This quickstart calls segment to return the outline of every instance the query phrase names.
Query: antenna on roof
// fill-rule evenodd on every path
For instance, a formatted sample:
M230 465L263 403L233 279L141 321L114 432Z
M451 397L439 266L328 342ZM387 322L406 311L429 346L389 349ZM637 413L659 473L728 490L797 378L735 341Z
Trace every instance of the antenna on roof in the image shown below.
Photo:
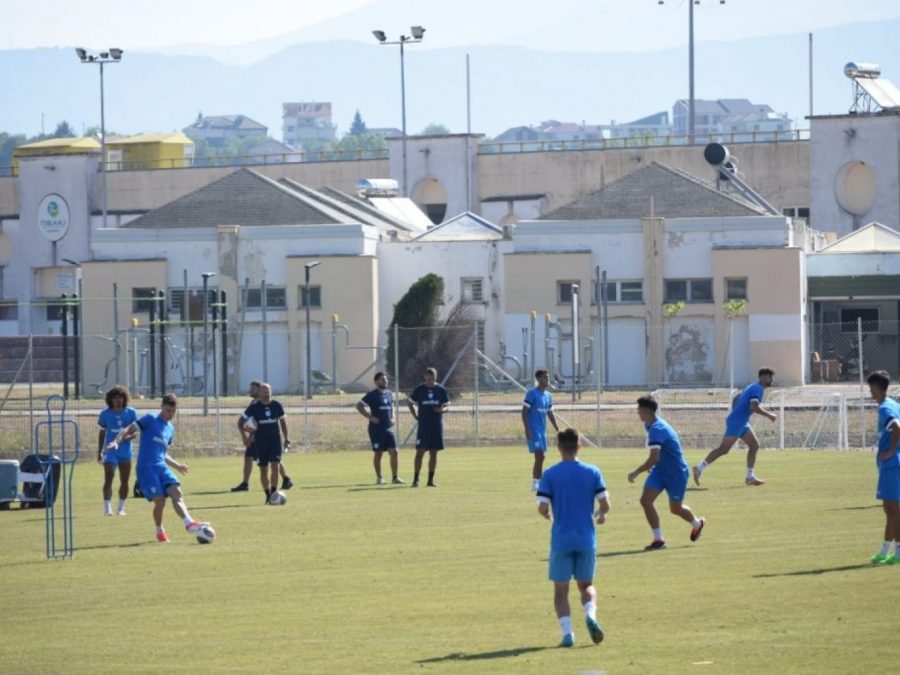
M709 143L704 150L704 158L716 171L717 187L718 191L727 192L729 188L751 203L761 208L772 215L783 215L769 203L741 178L737 169L737 160L729 154L727 147L718 143Z

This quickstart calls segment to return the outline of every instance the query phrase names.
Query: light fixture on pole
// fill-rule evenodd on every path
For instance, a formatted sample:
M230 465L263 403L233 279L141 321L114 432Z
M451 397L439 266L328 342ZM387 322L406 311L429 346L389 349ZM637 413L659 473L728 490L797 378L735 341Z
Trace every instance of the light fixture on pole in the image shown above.
M424 39L425 28L419 25L410 27L410 36L401 34L397 41L388 41L385 32L381 30L373 30L372 33L381 45L399 45L400 49L401 85L402 144L402 171L401 196L408 197L407 131L406 126L405 83L405 72L404 49L405 45L419 43Z
M100 71L101 137L101 179L103 228L107 228L107 187L106 172L105 125L104 78L104 65L108 63L117 63L121 61L123 50L118 48L111 48L107 51L96 53L89 52L83 48L79 47L74 50L82 63L99 65Z
M202 302L203 312L203 412L204 417L208 415L208 388L207 384L209 363L208 318L209 301L208 294L208 283L210 278L216 275L214 272L202 272L203 284L202 288L203 296ZM187 302L188 298L183 298L182 302Z
M305 394L307 399L311 398L311 342L310 307L311 303L310 282L310 273L311 269L321 264L321 261L313 261L305 264L304 265L305 274L304 297L306 324L306 363Z
M695 103L694 64L694 5L699 5L701 0L688 0L689 14L689 99L688 122L688 145L694 144L695 130ZM658 0L659 5L665 4L665 0ZM719 0L720 5L726 4L726 0Z

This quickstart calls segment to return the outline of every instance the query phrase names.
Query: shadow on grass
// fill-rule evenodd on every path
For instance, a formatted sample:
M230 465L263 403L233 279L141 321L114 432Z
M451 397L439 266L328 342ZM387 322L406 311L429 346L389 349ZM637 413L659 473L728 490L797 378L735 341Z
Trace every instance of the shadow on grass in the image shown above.
M652 553L656 551L646 551L642 549L632 549L630 550L613 551L605 552L599 552L597 555L598 558L613 557L635 555L639 554Z
M849 510L853 511L860 510L866 510L875 509L882 510L883 506L880 504L872 504L865 506L850 506L840 507L829 509L824 509L827 511L840 511Z
M832 572L839 572L866 569L872 569L880 566L869 563L863 563L859 564L826 568L819 568L789 572L777 573L767 573L754 575L754 578L767 578L815 575L819 575Z
M158 542L151 540L120 544L105 544L89 546L76 546L74 551L85 550L112 549L119 549L130 548L153 545L158 546Z
M428 658L415 661L418 664L438 663L460 661L471 661L497 659L515 657L524 654L542 651L551 648L546 646L538 646L534 647L524 647L487 652L475 653L465 653L461 652L449 654L444 656Z
M325 485L305 486L299 486L303 491L316 490L343 489L348 488L361 488L366 486L368 484L355 483L353 484Z
M392 485L394 484L374 485L376 484L368 485L364 484L349 488L346 492L356 492L379 491L390 491L405 488L409 488L409 484Z
M215 491L193 492L189 493L194 496L206 496L213 495L232 494L232 490L228 489Z
M201 504L192 504L190 509L199 511L225 509L244 508L256 506L265 506L265 504L252 503L254 504L239 504L227 505L205 506Z

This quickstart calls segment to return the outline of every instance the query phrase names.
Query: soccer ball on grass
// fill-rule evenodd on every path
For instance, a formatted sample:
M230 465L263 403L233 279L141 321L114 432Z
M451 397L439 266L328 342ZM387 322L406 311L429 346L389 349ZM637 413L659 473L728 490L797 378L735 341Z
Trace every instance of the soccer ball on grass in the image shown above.
M270 495L269 502L270 505L276 505L280 506L286 504L287 500L286 494L282 491L276 491Z
M204 524L196 534L197 541L201 544L210 544L216 539L216 533L210 524Z

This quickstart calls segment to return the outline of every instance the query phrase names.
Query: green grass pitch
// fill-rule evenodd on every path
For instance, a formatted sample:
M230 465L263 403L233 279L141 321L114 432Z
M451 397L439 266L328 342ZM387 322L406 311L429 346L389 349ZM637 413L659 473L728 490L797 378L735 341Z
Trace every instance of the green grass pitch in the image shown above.
M172 544L155 543L148 502L129 498L127 517L102 517L100 466L85 462L76 467L74 488L76 553L73 560L45 560L43 510L0 511L0 607L3 611L0 656L3 672L127 673L132 672L503 672L865 673L893 670L899 659L900 568L867 564L882 538L884 515L874 496L876 473L871 453L762 452L757 472L770 482L762 488L744 487L743 453L734 452L706 470L702 489L690 489L685 501L709 521L700 542L689 543L689 526L660 508L668 551L643 553L650 536L638 502L641 484L628 485L625 475L645 458L644 451L583 449L582 458L602 467L613 505L607 524L599 528L598 616L608 635L599 647L589 642L574 587L571 593L577 648L563 651L546 574L549 524L538 516L530 488L530 458L523 448L452 448L440 454L437 489L374 485L370 452L291 453L285 458L296 484L285 507L265 507L257 480L249 493L229 493L240 476L241 458L195 458L183 483L192 515L212 522L219 539L205 547L186 534L168 504L165 517ZM401 476L410 479L412 452L401 451Z

